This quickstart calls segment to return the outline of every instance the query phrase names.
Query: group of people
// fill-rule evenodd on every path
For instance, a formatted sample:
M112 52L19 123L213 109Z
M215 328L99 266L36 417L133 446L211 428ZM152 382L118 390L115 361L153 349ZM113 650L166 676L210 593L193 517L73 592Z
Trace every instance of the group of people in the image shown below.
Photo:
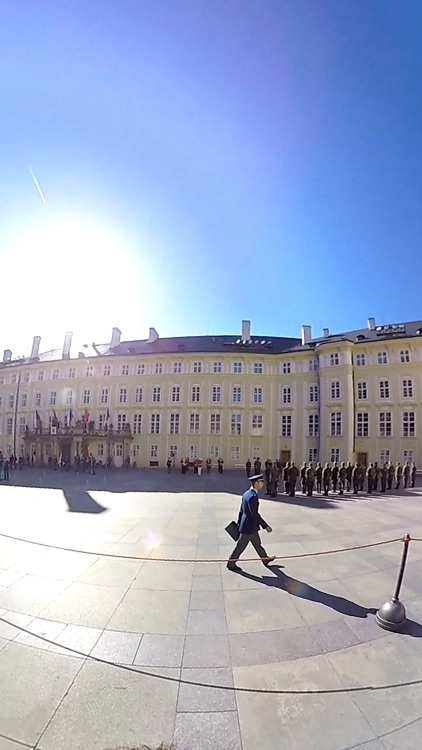
M182 458L180 462L181 468L181 473L184 474L189 470L189 467L193 462L194 474L202 475L203 460L199 458L194 460L191 464L188 458ZM224 473L224 461L221 457L217 461L217 467L220 474ZM205 465L207 474L210 473L212 466L212 458L206 458ZM167 467L168 473L171 473L172 466L174 465L172 457L169 457L167 461Z
M368 494L378 490L384 493L388 490L415 487L416 475L416 464L408 462L392 464L391 462L380 465L376 462L372 463L367 467L359 463L345 462L331 464L327 462L324 467L319 461L316 465L304 462L299 469L292 460L288 462L283 466L279 460L273 461L267 459L264 465L265 469L263 474L266 486L266 494L276 498L279 489L290 496L295 496L297 484L299 479L302 493L311 496L315 490L327 496L330 490L341 495L346 491L356 494L366 489ZM254 476L261 475L261 461L258 457L253 464ZM248 460L245 465L247 478L251 478L252 462ZM282 482L285 487L280 487Z

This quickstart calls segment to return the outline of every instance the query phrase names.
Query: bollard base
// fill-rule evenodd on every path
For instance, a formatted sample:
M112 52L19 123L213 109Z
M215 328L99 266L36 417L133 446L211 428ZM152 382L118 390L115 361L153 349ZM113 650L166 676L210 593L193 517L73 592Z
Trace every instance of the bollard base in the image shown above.
M382 628L391 631L398 631L403 627L406 622L406 611L404 605L397 599L392 599L381 606L376 615L376 623Z

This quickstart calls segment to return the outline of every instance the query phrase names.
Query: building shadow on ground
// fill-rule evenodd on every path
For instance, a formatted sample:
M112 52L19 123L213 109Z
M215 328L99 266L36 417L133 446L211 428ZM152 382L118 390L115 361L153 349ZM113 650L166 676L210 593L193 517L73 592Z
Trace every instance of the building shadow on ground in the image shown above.
M108 509L94 500L89 493L89 492L82 488L68 488L63 488L63 494L67 503L69 512L78 513L83 513L100 514Z

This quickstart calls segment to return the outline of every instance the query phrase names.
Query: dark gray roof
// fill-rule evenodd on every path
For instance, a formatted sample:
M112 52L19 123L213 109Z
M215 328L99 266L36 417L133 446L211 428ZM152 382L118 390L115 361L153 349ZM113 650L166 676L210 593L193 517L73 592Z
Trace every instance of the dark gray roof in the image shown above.
M250 352L257 354L278 354L290 349L300 343L300 339L294 338L262 336L252 336L250 342L244 342L239 336L227 335L225 336L195 336L160 338L152 342L145 340L126 341L111 349L105 347L106 352L101 345L97 348L104 354L115 356L121 356L129 354L152 354L157 355L170 353L174 354L193 353L222 353L235 352L240 354Z
M394 340L404 338L422 336L422 320L409 322L377 326L373 329L365 328L341 333L331 334L326 337L313 338L310 343L304 346L301 343L293 347L291 351L296 351L301 350L305 351L314 349L317 345L326 344L331 344L343 341L349 341L355 343L363 343L368 342Z

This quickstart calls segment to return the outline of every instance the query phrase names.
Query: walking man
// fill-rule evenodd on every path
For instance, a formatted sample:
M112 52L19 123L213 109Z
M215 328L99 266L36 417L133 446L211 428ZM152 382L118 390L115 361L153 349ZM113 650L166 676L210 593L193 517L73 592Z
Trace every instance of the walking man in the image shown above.
M259 514L259 505L258 494L263 486L263 475L259 474L250 477L251 485L249 489L244 493L242 497L238 520L239 532L239 538L227 564L227 568L232 571L241 571L241 567L237 565L237 561L250 542L266 567L276 558L268 555L261 543L259 532L260 527L264 529L269 533L273 530Z

